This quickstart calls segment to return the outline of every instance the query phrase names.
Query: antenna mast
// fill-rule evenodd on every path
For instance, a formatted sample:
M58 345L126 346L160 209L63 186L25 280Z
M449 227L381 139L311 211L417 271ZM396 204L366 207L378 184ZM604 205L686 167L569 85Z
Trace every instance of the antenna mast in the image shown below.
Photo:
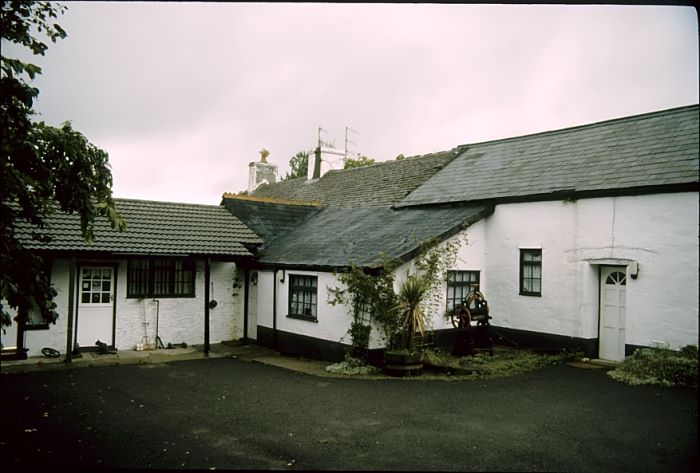
M335 143L327 141L323 141L321 138L321 134L322 132L326 133L328 131L319 126L318 128L318 132L317 143L319 148L324 147L329 147L333 148Z
M354 145L357 144L353 142L349 139L348 134L349 131L357 134L358 132L350 127L351 126L346 126L345 129L345 143L344 150L345 158L343 159L347 160L348 158L348 144L352 144Z

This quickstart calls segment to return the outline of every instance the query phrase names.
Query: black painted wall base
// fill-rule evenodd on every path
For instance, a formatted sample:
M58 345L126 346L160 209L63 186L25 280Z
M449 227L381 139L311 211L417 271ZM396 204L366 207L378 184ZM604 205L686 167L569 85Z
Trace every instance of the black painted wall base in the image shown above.
M271 348L285 355L294 356L303 356L311 358L333 362L342 361L349 346L343 344L278 330L276 332L272 329L267 327L257 326L257 337L258 343Z
M295 356L301 356L333 362L342 361L348 349L349 345L277 330L276 337L274 331L268 327L258 326L257 335L258 343L276 350L286 355ZM546 351L557 352L565 349L569 351L581 351L587 356L595 359L598 355L598 339L588 339L491 326L491 336L495 345L502 345ZM440 347L450 350L456 345L456 330L451 329L433 331L426 341L436 347ZM375 365L382 365L382 350L370 350L368 354L368 361Z
M587 357L596 357L598 352L598 339L587 339L508 328L491 326L490 331L494 345L509 346L516 348L525 348L545 352L558 352L562 350L583 352ZM457 340L457 332L451 329L433 331L433 345L450 349L456 346Z

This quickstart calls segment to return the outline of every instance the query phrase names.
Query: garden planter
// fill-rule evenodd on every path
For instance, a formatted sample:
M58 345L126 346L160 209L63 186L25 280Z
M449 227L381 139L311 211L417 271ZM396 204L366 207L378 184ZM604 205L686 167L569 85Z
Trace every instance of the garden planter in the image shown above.
M388 374L395 377L418 376L422 374L423 366L423 358L422 353L398 353L384 352L384 360L385 368Z

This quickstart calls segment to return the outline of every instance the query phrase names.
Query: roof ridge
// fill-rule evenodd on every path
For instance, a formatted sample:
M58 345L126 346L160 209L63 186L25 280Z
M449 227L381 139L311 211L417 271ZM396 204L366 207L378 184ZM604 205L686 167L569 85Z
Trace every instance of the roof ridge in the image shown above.
M455 158L459 153L459 149L468 145L460 145L447 150L438 151L417 155L405 157L399 160L396 159L376 162L372 164L348 169L329 170L326 174L357 171L375 167L382 165L387 165L404 163L408 160L417 160L423 158L432 157L436 155L452 152L455 152Z
M191 207L221 208L223 207L219 204L209 204L191 203L183 202L161 201L145 199L123 198L116 198L116 197L112 200L116 203L122 202L127 203L137 203L158 204L175 205Z
M658 111L648 112L634 115L603 120L601 121L568 127L508 137L465 144L457 147L474 146L493 144L501 142L506 142L512 140L520 140L532 137L538 137L544 135L552 135L560 133L566 133L587 128L591 128L610 125L613 121L617 123L638 120L643 117L648 118L670 114L674 114L679 112L684 109L698 108L700 104L692 104Z
M224 193L221 199L234 199L265 203L278 204L302 206L315 207L320 207L321 205L319 201L307 201L269 197L262 197L247 195L240 195L228 193Z

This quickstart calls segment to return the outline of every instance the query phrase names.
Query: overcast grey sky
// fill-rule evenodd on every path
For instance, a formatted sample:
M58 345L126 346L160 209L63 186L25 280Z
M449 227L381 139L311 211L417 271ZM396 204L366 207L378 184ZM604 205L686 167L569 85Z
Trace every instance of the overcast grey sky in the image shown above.
M685 105L698 103L698 28L695 11L691 7L386 4L68 3L68 11L59 21L69 36L51 47L39 63L45 70L36 83L41 92L37 107L41 119L55 126L66 120L110 154L116 197L218 204L223 192L237 192L247 187L248 163L259 159L258 150L266 147L283 176L294 153L315 148L318 125L328 131L324 136L342 149L346 124L357 130L350 149L381 161L448 149L457 145L544 131Z

